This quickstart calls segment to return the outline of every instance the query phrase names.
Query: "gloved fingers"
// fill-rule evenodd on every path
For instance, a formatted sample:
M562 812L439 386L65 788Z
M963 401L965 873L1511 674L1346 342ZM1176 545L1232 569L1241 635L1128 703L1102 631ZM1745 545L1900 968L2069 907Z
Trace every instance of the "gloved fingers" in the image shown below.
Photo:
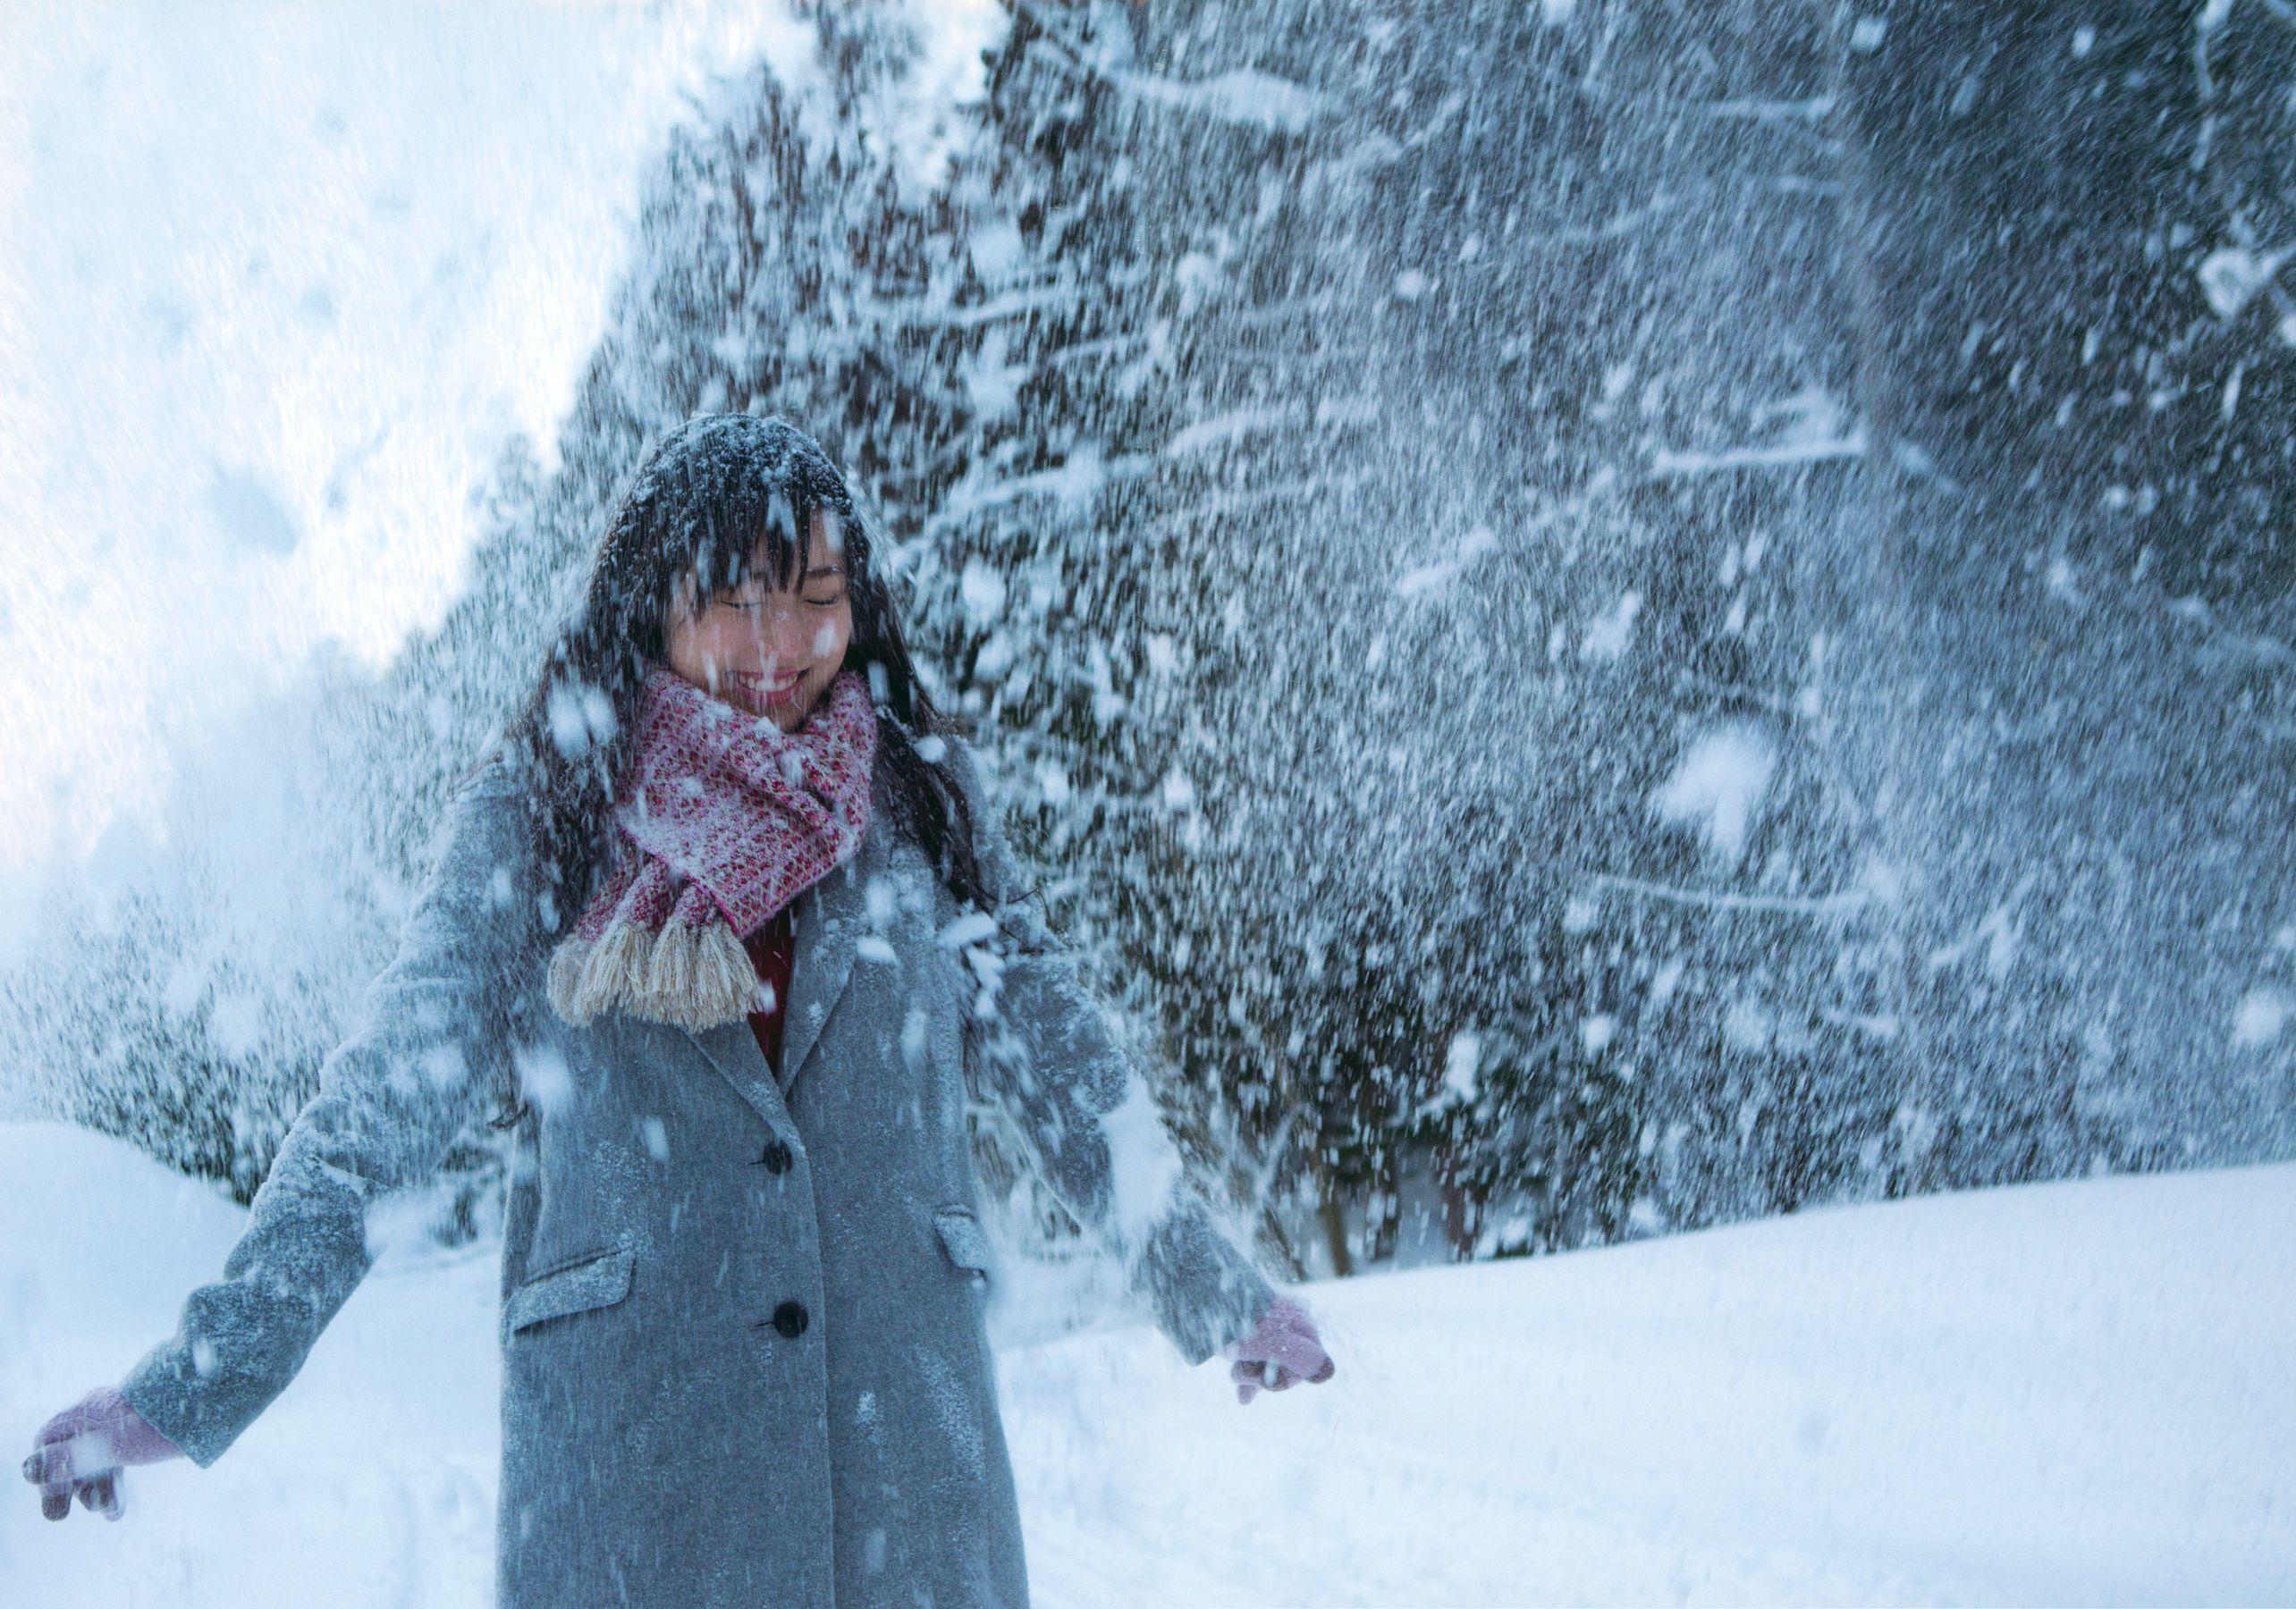
M1296 1371L1278 1360L1256 1359L1239 1360L1230 1364L1230 1377L1237 1385L1239 1403L1248 1403L1258 1391L1284 1391L1304 1381L1316 1385L1330 1379L1336 1373L1336 1361L1325 1354L1313 1372Z
M45 1444L24 1462L25 1478L39 1484L43 1516L50 1520L63 1520L70 1514L73 1487L70 1473L68 1443Z
M117 1519L121 1506L116 1478L121 1466L112 1436L105 1430L61 1418L44 1428L44 1440L21 1465L24 1478L40 1485L43 1514L53 1521L67 1518L75 1495L91 1512L101 1511Z
M25 1478L42 1486L46 1489L63 1489L68 1492L74 1478L73 1442L69 1438L44 1441L24 1462Z
M1279 1364L1270 1361L1254 1360L1240 1361L1231 1366L1231 1377L1239 1386L1239 1402L1248 1403L1257 1391L1282 1391L1296 1383L1298 1377Z
M84 1506L91 1512L102 1512L107 1519L117 1520L122 1513L121 1487L122 1470L114 1468L85 1483L80 1493Z

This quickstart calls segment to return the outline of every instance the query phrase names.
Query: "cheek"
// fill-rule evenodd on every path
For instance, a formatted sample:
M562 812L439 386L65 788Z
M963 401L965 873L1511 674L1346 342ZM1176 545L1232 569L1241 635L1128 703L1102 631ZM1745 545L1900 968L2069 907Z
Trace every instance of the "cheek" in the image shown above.
M815 630L811 645L814 654L825 661L840 661L850 635L850 618L824 620Z
M691 676L699 675L713 668L722 670L740 662L747 630L739 619L730 623L714 618L688 627L675 636L669 646L671 661Z

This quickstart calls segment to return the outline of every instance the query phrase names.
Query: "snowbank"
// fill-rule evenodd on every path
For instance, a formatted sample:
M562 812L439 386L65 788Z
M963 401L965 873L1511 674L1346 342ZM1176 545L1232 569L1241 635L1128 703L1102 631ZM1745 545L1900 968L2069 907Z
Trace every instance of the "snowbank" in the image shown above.
M1557 1258L1372 1276L1307 1291L1341 1367L1334 1381L1237 1406L1220 1366L1190 1370L1152 1330L1121 1326L1003 1351L1000 1370L1040 1605L2013 1602L2286 1602L2296 1598L2296 1394L2291 1377L2296 1167L2010 1189L1824 1213ZM496 1375L493 1243L446 1255L409 1240L390 1249L285 1394L214 1470L172 1464L130 1473L124 1521L42 1521L29 1486L0 1517L0 1579L11 1601L122 1601L143 1605L484 1605L490 1590ZM245 1215L115 1141L50 1124L0 1127L0 1426L27 1446L36 1424L165 1335L190 1286L215 1276Z

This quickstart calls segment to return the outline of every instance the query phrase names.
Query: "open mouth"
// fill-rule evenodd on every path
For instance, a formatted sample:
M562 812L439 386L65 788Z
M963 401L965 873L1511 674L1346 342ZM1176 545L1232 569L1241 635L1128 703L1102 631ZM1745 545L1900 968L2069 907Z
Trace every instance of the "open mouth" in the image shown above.
M794 704L801 675L769 680L762 677L737 674L735 681L749 696L767 708Z

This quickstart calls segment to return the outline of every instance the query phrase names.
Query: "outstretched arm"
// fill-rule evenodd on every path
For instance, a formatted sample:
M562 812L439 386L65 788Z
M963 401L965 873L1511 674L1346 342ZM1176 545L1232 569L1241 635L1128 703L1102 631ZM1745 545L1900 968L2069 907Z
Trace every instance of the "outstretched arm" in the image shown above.
M252 1203L249 1225L225 1259L222 1279L197 1287L185 1302L178 1334L144 1355L119 1388L134 1411L203 1468L211 1465L297 1375L315 1342L372 1265L366 1216L378 1197L427 1179L456 1137L484 1111L492 1078L507 1051L509 1020L539 931L532 889L519 876L521 804L498 759L453 799L438 838L434 866L406 922L394 961L367 987L360 1027L323 1064L318 1091L296 1117Z
M1144 1075L1123 1056L1109 1022L1079 974L1077 956L1053 935L1026 891L968 745L950 737L951 767L971 805L988 915L996 926L975 951L986 1010L967 1015L967 1050L1032 1148L1049 1187L1090 1235L1122 1260L1131 1286L1146 1298L1161 1328L1193 1366L1251 1333L1278 1295L1232 1226L1194 1189Z

